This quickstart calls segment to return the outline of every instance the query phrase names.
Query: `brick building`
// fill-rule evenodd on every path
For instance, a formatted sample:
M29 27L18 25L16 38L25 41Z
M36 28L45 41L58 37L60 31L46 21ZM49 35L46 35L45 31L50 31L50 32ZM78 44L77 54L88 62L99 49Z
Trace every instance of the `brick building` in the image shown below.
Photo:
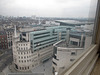
M0 31L0 49L7 49L8 48L7 37L6 32L4 31Z

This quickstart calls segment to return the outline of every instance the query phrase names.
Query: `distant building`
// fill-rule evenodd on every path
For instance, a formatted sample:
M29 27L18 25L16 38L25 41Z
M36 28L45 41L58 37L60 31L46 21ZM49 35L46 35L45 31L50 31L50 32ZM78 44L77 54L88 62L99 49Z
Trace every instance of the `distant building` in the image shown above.
M5 31L0 31L0 49L8 49L8 44L7 39L7 35Z
M4 30L2 25L0 25L0 31L3 31Z

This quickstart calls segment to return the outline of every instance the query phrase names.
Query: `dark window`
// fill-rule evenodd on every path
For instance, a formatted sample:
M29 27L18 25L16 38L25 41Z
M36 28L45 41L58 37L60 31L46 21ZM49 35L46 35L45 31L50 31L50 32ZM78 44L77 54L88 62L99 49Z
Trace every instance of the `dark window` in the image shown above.
M18 69L18 66L15 64L16 69Z
M28 68L29 70L29 65Z
M42 33L34 34L34 36L46 34L51 33L49 32L46 32Z
M76 55L76 52L71 52L71 55Z
M52 61L54 65L55 63L56 67L58 65L56 63Z

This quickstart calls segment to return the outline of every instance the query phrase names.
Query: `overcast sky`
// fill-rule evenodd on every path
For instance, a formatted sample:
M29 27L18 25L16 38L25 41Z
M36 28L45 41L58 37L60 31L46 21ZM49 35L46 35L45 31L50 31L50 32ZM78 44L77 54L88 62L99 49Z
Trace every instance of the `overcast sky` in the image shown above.
M45 17L88 17L90 9L91 1L92 0L0 0L0 15L11 16L31 16L33 15Z

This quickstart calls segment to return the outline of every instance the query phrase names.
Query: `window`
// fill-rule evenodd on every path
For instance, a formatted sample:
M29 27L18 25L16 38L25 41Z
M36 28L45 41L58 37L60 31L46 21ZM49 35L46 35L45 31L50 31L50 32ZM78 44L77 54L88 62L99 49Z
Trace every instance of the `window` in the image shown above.
M23 59L23 57L20 58Z
M26 60L23 61L26 62Z
M21 66L20 69L21 71Z
M25 69L26 71L26 66Z
M70 61L74 61L76 59L70 59Z
M34 67L34 65L31 66Z
M22 62L23 64L23 59Z
M29 65L28 68L29 70Z
M76 52L71 52L71 55L76 55Z
M56 63L52 61L54 65L55 63L56 67L58 65Z

